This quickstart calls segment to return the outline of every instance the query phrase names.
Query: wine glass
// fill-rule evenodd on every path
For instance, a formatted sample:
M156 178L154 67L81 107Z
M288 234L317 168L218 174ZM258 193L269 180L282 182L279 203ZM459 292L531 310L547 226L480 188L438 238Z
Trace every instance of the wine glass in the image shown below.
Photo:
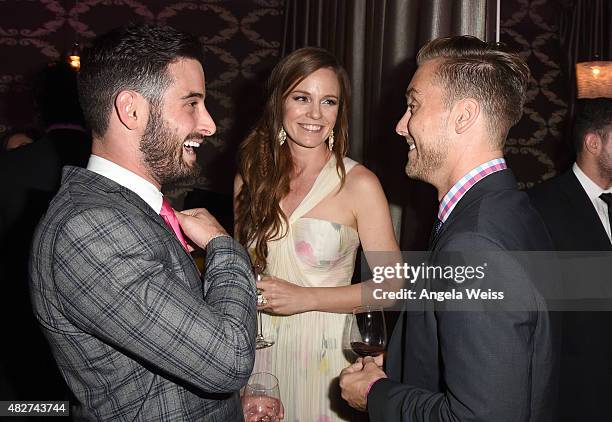
M275 376L269 373L259 372L251 375L247 385L244 389L241 399L245 422L279 422L284 413L281 401L278 380Z
M258 308L257 312L258 330L255 340L256 349L261 349L269 347L274 345L274 341L264 337L263 333L262 312ZM261 289L257 289L257 300L258 306L263 300L263 293ZM257 275L257 281L261 281L261 275L255 268L255 272Z
M368 305L355 308L353 311L350 330L350 344L353 351L358 355L362 357L369 356L373 357L383 353L385 349L387 337L383 308Z

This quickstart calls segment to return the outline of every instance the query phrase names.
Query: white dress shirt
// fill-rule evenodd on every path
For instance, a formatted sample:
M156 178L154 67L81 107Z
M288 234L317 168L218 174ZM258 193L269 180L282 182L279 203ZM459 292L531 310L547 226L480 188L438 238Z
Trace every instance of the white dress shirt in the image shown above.
M109 179L134 192L150 206L155 212L159 214L161 210L163 198L163 194L151 183L145 179L111 161L95 155L91 155L87 165L87 169Z
M573 171L592 203L603 225L608 236L612 243L612 236L609 217L608 214L608 205L599 196L603 193L611 193L612 189L605 190L600 187L585 174L575 162L573 166Z

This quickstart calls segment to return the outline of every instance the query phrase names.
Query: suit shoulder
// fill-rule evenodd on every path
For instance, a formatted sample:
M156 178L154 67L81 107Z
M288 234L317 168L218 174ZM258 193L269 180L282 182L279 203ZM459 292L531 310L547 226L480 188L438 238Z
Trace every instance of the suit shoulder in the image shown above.
M474 229L468 229L453 234L445 238L438 245L437 250L446 252L451 251L501 251L506 249L494 236L485 231Z
M541 182L526 191L532 201L548 200L552 198L558 197L562 190L564 185L568 183L568 174L562 174Z
M483 198L479 205L477 216L473 230L499 245L502 249L515 250L549 250L552 246L542 218L529 199L527 193L516 190L501 190Z
M101 216L106 215L110 218L119 211L114 209L112 203L104 203L89 201L85 200L86 196L81 192L74 192L70 189L62 189L54 198L49 207L46 214L41 221L39 226L48 230L50 229L59 232L75 229L80 230L85 230L87 226L94 225Z
M34 247L49 248L58 252L72 254L71 250L89 250L97 256L108 256L113 253L127 253L134 255L143 253L149 256L159 256L166 257L171 249L168 245L171 236L161 224L156 224L152 219L126 208L118 207L111 202L105 204L87 202L73 203L67 202L60 203L55 207L51 208L39 224L35 238Z
M51 228L56 227L57 231L74 230L82 232L89 228L97 226L116 227L119 222L124 220L128 226L142 228L147 225L146 220L142 215L137 215L135 208L129 207L127 201L119 201L116 194L109 194L99 189L95 185L81 182L72 182L63 185L52 201L45 216L41 221L41 225Z

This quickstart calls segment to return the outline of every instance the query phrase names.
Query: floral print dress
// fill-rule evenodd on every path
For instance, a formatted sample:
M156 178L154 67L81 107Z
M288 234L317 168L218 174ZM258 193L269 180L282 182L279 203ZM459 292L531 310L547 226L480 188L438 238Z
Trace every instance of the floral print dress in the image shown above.
M285 422L328 422L356 419L354 414L340 396L337 378L341 370L351 363L348 359L354 359L348 339L349 321L348 315L322 312L308 312L290 316L271 316L263 313L264 335L276 341L274 346L257 351L254 372L270 372L277 376L285 409ZM323 168L310 191L290 217L287 235L281 239L268 242L269 250L266 273L302 286L315 287L329 287L350 285L359 241L358 232L351 227L333 222L304 216L320 202L340 187L340 178L337 173L335 160L333 156ZM347 174L357 162L345 157L344 162Z

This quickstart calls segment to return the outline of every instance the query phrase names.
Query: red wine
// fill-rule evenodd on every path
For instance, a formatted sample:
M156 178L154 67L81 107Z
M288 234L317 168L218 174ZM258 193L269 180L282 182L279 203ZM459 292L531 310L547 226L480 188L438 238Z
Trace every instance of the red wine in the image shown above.
M359 355L363 357L368 356L376 356L384 352L384 346L380 345L369 345L365 343L361 342L351 342L350 344L353 351Z

